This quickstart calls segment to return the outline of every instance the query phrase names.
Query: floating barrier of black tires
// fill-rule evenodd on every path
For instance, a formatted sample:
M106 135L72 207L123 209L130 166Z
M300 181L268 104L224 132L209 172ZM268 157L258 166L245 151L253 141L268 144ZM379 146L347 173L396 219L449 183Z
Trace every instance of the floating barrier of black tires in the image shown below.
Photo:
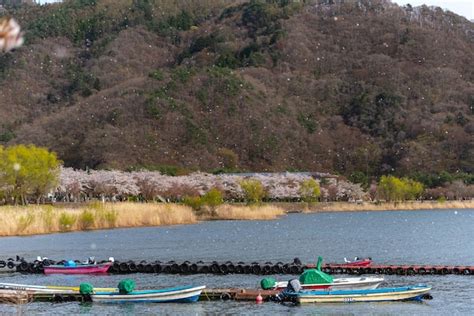
M256 262L246 263L241 261L237 262L227 261L219 262L215 261L211 262L196 261L198 262L185 261L181 262L175 261L162 262L157 260L150 262L144 260L138 261L129 260L127 261L115 261L108 271L111 274L129 274L136 273L159 274L180 274L184 275L197 274L215 274L219 275L236 274L271 275L283 274L298 275L302 273L305 269L315 268L315 264L302 264L298 258L294 258L293 262L286 263L280 262L273 263L269 261L263 262ZM460 275L474 275L474 266L410 265L377 265L373 264L369 267L349 267L345 265L335 264L325 264L321 267L323 271L330 274L343 274L356 275L367 274L390 275L404 275L408 276L419 275L447 275L451 274ZM25 274L40 274L44 273L44 267L55 264L63 264L67 260L62 260L56 261L48 259L29 262L17 256L16 260L12 258L5 260L0 260L0 271L5 272L17 272ZM98 263L103 263L108 261L102 261Z

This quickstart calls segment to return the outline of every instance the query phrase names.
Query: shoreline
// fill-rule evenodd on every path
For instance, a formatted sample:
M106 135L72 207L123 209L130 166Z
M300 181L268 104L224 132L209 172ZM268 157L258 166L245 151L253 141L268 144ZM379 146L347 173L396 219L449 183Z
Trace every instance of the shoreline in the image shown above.
M380 203L370 202L355 203L347 202L319 202L314 204L301 202L289 203L272 203L272 205L283 208L288 213L308 213L331 212L361 212L384 211L405 211L428 210L464 209L474 209L474 200L468 200L464 201L447 201L443 202L433 201L416 201L394 202L384 202Z
M432 201L390 202L378 203L364 202L360 203L338 202L321 202L317 203L291 202L272 202L249 206L242 204L223 204L212 210L207 210L197 213L188 207L177 203L132 203L128 202L112 203L103 203L46 205L12 206L0 206L0 237L15 237L110 229L167 226L195 224L207 221L230 220L272 220L277 219L287 214L296 213L305 214L335 212L365 212L435 210L460 209L474 209L474 200L469 201L450 201L442 202Z

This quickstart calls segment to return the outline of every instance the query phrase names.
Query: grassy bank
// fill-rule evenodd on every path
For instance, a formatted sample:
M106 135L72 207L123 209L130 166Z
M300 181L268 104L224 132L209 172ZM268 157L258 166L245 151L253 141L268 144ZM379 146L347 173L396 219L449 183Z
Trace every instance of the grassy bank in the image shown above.
M301 211L310 213L313 212L326 212L330 211L339 212L362 211L389 211L396 210L394 211L407 210L425 210L448 209L474 209L474 201L447 201L443 202L431 201L407 201L403 202L390 202L378 203L366 202L360 203L338 202L324 202L312 204L304 203L274 203L273 205L282 208L287 212L299 212Z
M139 203L122 203L108 204L95 203L77 207L30 206L26 207L14 206L0 207L0 236L27 235L86 230L128 227L156 226L165 225L188 224L196 223L197 219L192 210L186 206L170 204Z
M45 205L38 206L34 205L25 207L19 206L6 206L0 207L0 236L17 236L101 229L171 225L188 224L196 223L200 220L261 220L274 219L284 214L284 210L270 205L258 207L223 205L217 208L213 214L200 217L196 216L190 207L178 204L142 203L95 203L79 205L74 204L57 206Z
M178 204L144 203L101 203L30 206L6 206L0 207L0 236L17 236L88 230L169 225L190 224L196 223L201 220L268 220L275 219L289 212L322 212L335 211L339 212L350 211L369 211L439 209L474 209L474 201L449 201L447 202L411 202L389 203L357 203L337 202L310 204L304 203L269 203L256 206L234 205L225 204L218 207L213 212L197 216L190 207Z
M217 208L215 212L215 216L210 219L231 220L270 220L278 218L286 213L284 209L280 207L273 205L246 206L241 206L224 204Z

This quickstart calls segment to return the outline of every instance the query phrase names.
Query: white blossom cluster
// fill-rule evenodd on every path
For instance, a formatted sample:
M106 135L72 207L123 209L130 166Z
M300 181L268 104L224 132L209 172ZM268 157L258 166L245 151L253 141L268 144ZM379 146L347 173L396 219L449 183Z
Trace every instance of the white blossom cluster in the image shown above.
M344 200L353 199L360 199L364 194L360 186L337 178L329 174L319 173L263 173L241 174L224 174L216 175L198 172L182 176L172 176L164 175L158 172L146 171L128 172L120 171L92 170L86 171L63 168L60 175L60 182L57 193L75 197L80 195L92 197L101 197L149 195L155 196L164 195L171 190L177 191L187 188L193 190L197 193L202 195L212 188L217 188L224 192L227 197L236 198L243 198L243 193L240 187L240 182L245 179L252 179L260 181L265 188L269 199L296 199L300 197L300 183L314 176L318 180L324 178L328 185L335 187L335 195L332 199ZM328 200L327 189L322 188L322 197Z

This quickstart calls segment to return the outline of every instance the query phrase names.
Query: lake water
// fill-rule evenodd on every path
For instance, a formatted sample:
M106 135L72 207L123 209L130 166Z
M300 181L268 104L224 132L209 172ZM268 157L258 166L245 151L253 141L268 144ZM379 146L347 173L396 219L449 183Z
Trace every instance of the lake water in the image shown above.
M328 262L342 262L344 257L369 256L377 263L435 264L474 265L474 210L441 210L437 211L406 211L292 214L275 221L220 221L204 222L196 225L109 230L24 237L12 237L0 238L0 258L5 259L18 254L31 261L38 255L47 256L54 259L85 259L91 255L101 260L112 256L119 260L136 260L243 261L278 261L289 262L297 256L305 263L314 262L319 254ZM111 306L71 303L59 304L35 303L22 306L0 305L0 313L51 314L182 314L186 315L219 314L282 314L341 315L394 314L399 315L474 314L474 276L386 276L386 286L393 286L424 283L433 286L433 300L422 303L364 303L340 305L316 305L289 307L271 303L258 304L237 302L201 302L194 304L125 305ZM148 288L192 284L205 284L209 287L256 287L262 277L251 275L192 275L188 276L170 275L135 274L131 276L140 288ZM77 285L88 281L96 286L115 286L124 276L117 275L103 276L54 276L7 274L0 276L1 282ZM288 279L293 276L274 276L278 279Z

